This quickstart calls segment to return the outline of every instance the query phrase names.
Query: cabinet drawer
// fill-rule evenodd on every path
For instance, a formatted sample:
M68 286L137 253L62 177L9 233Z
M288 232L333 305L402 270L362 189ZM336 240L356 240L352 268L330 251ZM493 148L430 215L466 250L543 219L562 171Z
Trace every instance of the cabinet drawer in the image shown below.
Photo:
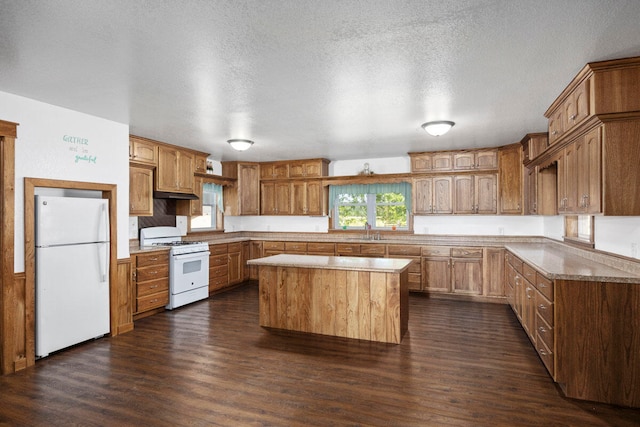
M386 249L385 245L378 245L362 244L364 245L360 245L360 254L365 255L376 255L382 257L384 257L386 250Z
M554 298L553 281L543 276L539 273L536 274L536 280L535 284L539 292L543 294L550 302L553 302Z
M421 256L421 247L413 245L388 245L387 250L389 255L400 255L417 256Z
M168 290L169 286L169 282L167 278L163 278L154 280L138 283L136 287L137 297L140 297Z
M228 255L226 254L223 254L219 255L209 256L209 267L221 266L222 265L227 265L228 261Z
M209 292L213 291L226 287L228 284L228 279L225 274L225 276L223 277L211 277L209 283Z
M307 243L303 242L285 242L285 252L288 253L306 253L307 251Z
M146 267L152 265L160 264L160 265L164 264L168 265L169 257L168 251L159 251L148 254L142 255L136 255L136 265L138 268L142 267Z
M335 252L335 243L307 243L307 252L310 254L322 254L333 255Z
M358 244L351 244L337 243L336 246L336 253L339 255L356 255L360 254L360 245Z
M214 255L225 254L228 252L228 245L226 244L217 244L213 245L209 245L210 256Z
M136 282L143 282L149 280L153 280L161 278L168 278L168 271L169 267L167 262L166 264L147 267L145 268L138 268L136 271Z
M522 274L523 268L523 262L518 258L514 255L508 252L507 251L506 258L508 263L514 267L514 268L517 272Z
M540 315L536 314L536 324L537 342L544 341L548 349L554 349L554 333L553 329Z
M420 273L412 273L410 272L408 276L408 284L410 289L420 289L421 283L421 277L422 277Z
M168 304L169 300L169 294L168 290L161 292L152 294L142 297L137 298L137 312L142 312L161 307L163 307Z
M266 242L263 242L263 249L264 251L271 250L280 251L284 251L285 246L285 242L264 241Z
M438 246L426 246L421 249L422 256L436 256L449 257L451 252L451 248L450 247Z
M536 313L542 317L550 326L554 326L554 310L553 303L546 299L543 295L538 292L536 296Z
M224 264L226 265L222 265L209 268L209 274L210 278L224 277L226 279L228 276L228 265Z
M451 257L459 257L478 258L482 258L482 248L452 248L451 251Z
M532 268L532 267L525 263L523 263L522 269L522 273L525 278L532 284L536 284L536 270Z
M230 253L234 253L241 252L242 248L242 243L240 242L235 242L237 243L232 243L228 244L228 252Z
M542 339L538 333L536 343L536 349L545 366L550 373L551 377L555 379L554 364L554 357L553 353L551 349L547 347L543 339Z

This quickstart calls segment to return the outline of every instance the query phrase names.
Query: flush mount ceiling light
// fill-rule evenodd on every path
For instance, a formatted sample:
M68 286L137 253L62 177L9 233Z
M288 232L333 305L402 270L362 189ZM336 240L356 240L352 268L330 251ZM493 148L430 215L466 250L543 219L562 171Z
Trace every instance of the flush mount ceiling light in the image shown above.
M433 136L439 136L443 135L449 131L453 127L455 123L451 121L431 121L433 122L428 122L421 125L422 128L428 133Z
M231 146L231 147L237 151L244 151L250 148L254 143L253 141L244 139L231 139L227 141Z

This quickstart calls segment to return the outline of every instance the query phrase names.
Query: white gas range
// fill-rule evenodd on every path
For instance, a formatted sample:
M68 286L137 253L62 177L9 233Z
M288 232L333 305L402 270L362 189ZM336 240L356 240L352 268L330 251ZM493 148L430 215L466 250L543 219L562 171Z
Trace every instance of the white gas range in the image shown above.
M140 230L140 247L157 246L170 246L169 267L170 286L169 303L166 308L170 310L208 297L209 275L209 245L205 242L192 242L182 240L181 230L176 227L149 227Z

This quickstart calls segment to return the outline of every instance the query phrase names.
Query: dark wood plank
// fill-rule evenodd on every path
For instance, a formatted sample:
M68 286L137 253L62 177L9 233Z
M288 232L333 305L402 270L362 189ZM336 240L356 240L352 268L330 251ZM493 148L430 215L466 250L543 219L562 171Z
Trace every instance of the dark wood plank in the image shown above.
M638 426L640 411L562 398L509 307L504 305L429 299L420 295L410 295L409 330L400 345L387 344L300 333L274 331L259 327L259 294L257 284L250 284L197 303L136 321L132 332L83 344L36 362L36 366L0 378L0 425L216 425L237 426L253 425L498 426Z

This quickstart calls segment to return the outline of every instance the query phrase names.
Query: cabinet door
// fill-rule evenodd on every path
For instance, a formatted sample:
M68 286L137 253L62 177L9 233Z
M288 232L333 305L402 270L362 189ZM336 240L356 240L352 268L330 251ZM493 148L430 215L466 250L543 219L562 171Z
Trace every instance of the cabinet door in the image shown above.
M275 182L262 182L260 194L261 198L261 215L276 215L276 201L275 186Z
M461 152L453 154L453 170L471 170L475 168L475 152Z
M290 214L290 186L289 182L275 182L275 207L277 215L286 215Z
M249 241L244 241L246 242L242 242L241 262L242 268L242 276L241 281L249 280L250 274L250 269L247 261L251 259L250 256L250 245Z
M310 162L306 162L304 165L304 176L309 177L319 177L323 175L322 172L322 161L312 161Z
M453 158L452 153L448 152L441 152L443 153L436 152L431 155L432 159L432 171L453 171Z
M243 272L243 267L241 259L241 246L239 243L238 246L237 251L231 252L231 244L230 247L230 251L228 255L228 281L230 285L236 284L242 282Z
M194 193L194 155L191 153L182 151L178 153L178 191L186 193Z
M452 187L453 177L448 176L433 177L433 208L432 213L437 214L453 213L453 208L452 197L453 191Z
M549 143L550 145L556 142L557 139L562 135L563 131L563 110L561 107L554 111L549 119L549 127L548 131L549 137Z
M413 213L419 215L429 214L433 213L433 195L432 190L433 182L433 178L420 178L412 180Z
M323 215L323 188L321 182L317 181L311 181L307 183L307 199L306 203L308 215Z
M424 153L411 156L411 171L415 173L418 172L430 172L432 169L432 156L428 153Z
M522 214L523 210L522 206L523 194L523 176L522 153L522 146L519 145L499 150L499 189L500 193L498 199L500 204L499 209L499 214Z
M130 160L138 163L142 163L156 166L158 161L158 146L149 141L141 140L134 137L130 137L129 144Z
M585 135L585 142L587 146L589 154L589 177L587 205L587 213L600 213L603 211L602 206L602 149L601 128L597 127Z
M504 274L504 264L505 250L501 248L484 248L483 269L483 295L493 297L501 297L505 296Z
M498 154L497 150L493 149L494 150L488 150L480 151L475 153L475 169L484 170L490 170L498 168Z
M134 216L153 216L153 172L151 169L135 167L130 167L129 198L130 204L129 215Z
M459 214L471 214L475 213L474 198L474 177L471 175L460 175L454 177L454 213Z
M294 215L306 215L306 183L301 181L291 182L291 213Z
M260 241L250 241L250 248L249 252L250 259L257 259L263 257L263 243ZM259 266L251 265L249 269L249 279L254 280L258 280L259 276Z
M259 215L260 196L259 165L255 164L239 164L238 167L238 183L237 181L239 195L240 215Z
M487 174L485 175L476 175L474 178L474 191L475 213L480 214L497 214L497 174Z
M482 295L482 259L452 258L451 262L452 278L452 291L456 293L474 295Z
M158 149L158 167L156 171L156 189L159 191L177 191L178 187L178 151L166 147L160 146Z
M207 173L206 167L207 165L207 156L203 155L196 155L194 158L194 172L199 173Z
M203 177L194 177L194 183L193 185L194 189L193 193L198 197L198 199L189 201L190 207L190 216L199 216L203 215L203 207L202 203L203 191Z
M451 292L451 284L450 261L448 257L434 257L432 258L422 258L422 288L424 291L447 292Z
M564 177L566 189L565 192L565 203L563 207L564 212L573 213L578 211L578 190L577 186L578 182L578 156L576 150L578 144L574 143L566 147L564 151L565 157L564 164L565 162L565 173Z
M526 194L527 205L526 212L530 215L537 215L537 166L526 169L526 185L527 189Z

